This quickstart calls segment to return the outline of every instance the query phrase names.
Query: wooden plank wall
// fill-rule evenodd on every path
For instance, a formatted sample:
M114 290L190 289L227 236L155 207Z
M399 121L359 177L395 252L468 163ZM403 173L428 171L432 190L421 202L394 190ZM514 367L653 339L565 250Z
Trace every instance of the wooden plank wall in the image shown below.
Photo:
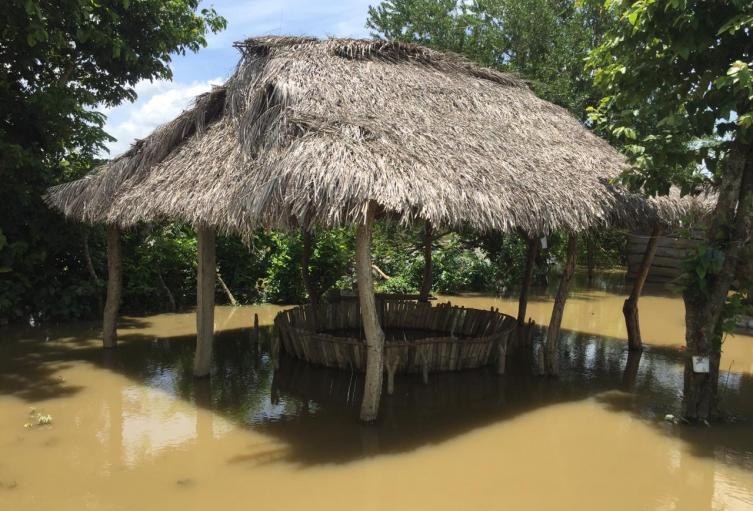
M657 244L656 254L647 281L654 283L668 283L678 278L682 272L683 261L690 256L703 238L703 232L700 228L690 232L672 233L660 237ZM627 279L634 280L646 249L649 233L633 233L628 235L627 246L627 260L628 268Z

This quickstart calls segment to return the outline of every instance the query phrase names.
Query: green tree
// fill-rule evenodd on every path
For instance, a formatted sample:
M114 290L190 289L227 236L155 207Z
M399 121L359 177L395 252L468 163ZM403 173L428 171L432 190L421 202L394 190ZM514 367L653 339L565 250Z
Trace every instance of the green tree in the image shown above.
M200 0L103 0L7 0L0 11L0 151L0 231L3 241L0 248L0 321L35 316L43 317L81 315L81 310L60 310L61 290L75 287L89 276L82 270L80 229L71 227L42 203L41 197L49 186L81 175L90 169L109 137L103 130L104 116L95 109L135 99L134 86L138 81L148 79L169 79L171 55L197 50L206 45L205 34L225 28L225 20L211 8L196 12ZM92 286L92 301L98 291Z
M617 21L603 42L589 57L595 84L602 92L603 97L591 116L604 132L621 142L635 163L634 167L626 176L626 182L651 194L666 193L672 183L678 183L688 192L699 182L706 181L717 191L718 199L707 231L707 244L694 259L685 292L687 360L685 364L684 415L690 419L705 420L716 416L718 376L728 294L743 252L747 248L753 222L753 147L752 143L753 57L753 2L740 0L709 1L701 0L636 1L610 0L604 6ZM709 357L711 371L707 374L694 372L692 356ZM697 171L703 163L708 172Z
M612 19L601 10L591 5L569 0L386 0L376 6L370 7L367 24L374 36L418 43L459 53L479 64L517 73L527 79L536 93L546 99L569 109L575 115L584 120L586 107L595 103L598 98L585 68L584 60L590 50L599 44Z

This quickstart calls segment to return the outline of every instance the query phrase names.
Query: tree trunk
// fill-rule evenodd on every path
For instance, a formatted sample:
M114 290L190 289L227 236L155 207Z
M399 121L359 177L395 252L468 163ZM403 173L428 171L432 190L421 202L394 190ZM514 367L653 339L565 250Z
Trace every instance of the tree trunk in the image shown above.
M658 239L661 234L661 230L659 226L655 225L650 235L643 258L633 285L631 293L624 303L623 308L623 313L625 318L628 337L629 350L634 351L640 351L643 349L639 323L638 306L638 302L648 275L651 268L656 250Z
M367 352L367 358L364 394L360 414L361 421L371 422L377 419L382 387L383 373L383 356L384 334L380 325L376 307L371 268L371 257L370 248L372 227L375 210L374 202L370 202L367 207L365 223L358 225L356 239L356 265L359 300L363 326L366 338Z
M103 317L103 346L106 348L115 348L117 344L117 319L121 300L122 282L122 261L120 241L120 234L117 226L112 225L108 225L106 234L107 238L107 250L108 270L107 293Z
M426 220L425 225L423 251L424 263L422 281L419 296L419 302L427 303L431 292L432 280L432 227L430 222Z
M517 319L520 326L525 325L529 291L532 280L535 267L535 262L539 247L539 240L534 236L526 235L527 239L527 254L525 267L519 299L519 303Z
M692 281L683 294L686 311L686 354L684 378L683 417L691 421L704 421L714 419L718 411L717 395L722 336L723 309L744 247L748 242L753 224L753 163L751 145L733 141L727 158L726 167L718 191L718 199L707 232L707 248L724 256L720 270L703 276L703 288ZM708 357L708 372L695 372L693 361L693 357Z
M642 351L629 351L624 372L623 371L622 386L623 390L628 391L634 391L637 380L638 372L642 355Z
M198 240L197 296L197 339L194 363L194 377L204 377L210 374L214 328L215 283L216 271L215 240L215 234L212 229L205 227L197 228Z
M571 283L575 270L577 251L577 234L571 233L568 238L567 251L567 256L564 269L554 303L550 323L547 331L546 342L546 358L547 374L554 376L559 375L559 337L561 325L565 304L568 296Z

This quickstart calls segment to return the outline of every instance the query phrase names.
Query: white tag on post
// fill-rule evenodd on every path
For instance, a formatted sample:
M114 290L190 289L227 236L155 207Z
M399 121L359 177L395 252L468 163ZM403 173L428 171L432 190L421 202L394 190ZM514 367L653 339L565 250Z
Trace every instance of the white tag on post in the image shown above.
M693 364L693 369L695 373L709 373L710 371L709 356L692 356Z
M547 249L548 246L547 239L545 236L540 239L541 247L543 249Z

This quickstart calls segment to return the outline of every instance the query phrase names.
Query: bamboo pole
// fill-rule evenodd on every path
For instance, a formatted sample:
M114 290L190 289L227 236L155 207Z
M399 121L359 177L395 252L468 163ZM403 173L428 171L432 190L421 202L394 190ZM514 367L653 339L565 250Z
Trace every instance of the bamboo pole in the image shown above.
M535 261L539 248L539 242L537 238L529 235L527 238L527 243L528 247L527 252L526 262L521 289L519 297L519 303L517 319L519 326L525 325L528 300L528 295L532 279L535 266Z
M372 226L375 212L375 205L372 201L366 207L366 217L363 224L358 225L356 239L356 263L358 290L363 328L366 336L367 354L365 381L365 385L360 414L361 421L372 422L377 419L382 387L384 334L380 325L376 307L371 269L371 255L370 250Z
M550 322L547 332L546 343L546 367L548 375L555 376L559 374L559 337L563 313L566 301L568 296L571 283L575 270L577 251L577 234L571 233L568 238L567 251L567 256L564 269L555 299Z
M211 365L214 328L215 282L216 274L215 234L212 229L205 227L197 228L198 240L197 300L196 318L197 322L197 339L194 363L194 377L200 377L209 376Z
M629 351L640 351L643 349L639 323L638 302L653 262L656 251L657 243L662 230L657 223L653 228L644 253L643 258L636 277L634 281L632 290L630 295L625 301L623 307L623 313L625 318L628 337Z
M122 283L122 260L119 229L113 225L108 225L106 234L107 238L107 253L108 269L107 292L106 301L103 314L103 348L115 348L117 344L117 318L121 299Z
M432 227L430 221L425 221L424 241L423 250L424 264L421 288L420 287L419 302L429 302L429 296L431 291L432 279Z

